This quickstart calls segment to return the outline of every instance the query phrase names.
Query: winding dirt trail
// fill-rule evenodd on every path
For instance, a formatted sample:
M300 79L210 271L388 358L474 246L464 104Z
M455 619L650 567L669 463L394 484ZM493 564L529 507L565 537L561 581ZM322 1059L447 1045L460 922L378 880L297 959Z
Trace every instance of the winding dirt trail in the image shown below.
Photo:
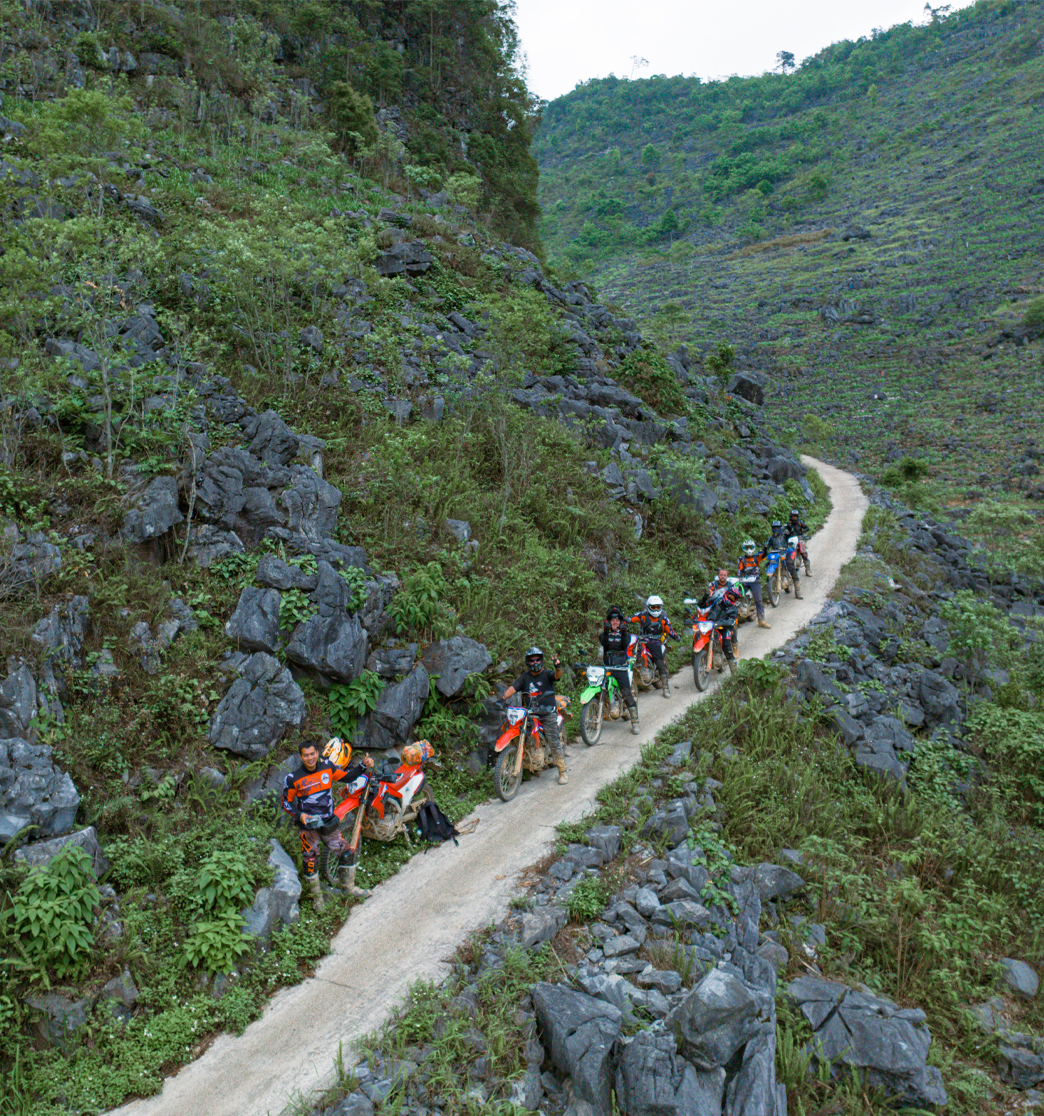
M475 811L482 824L456 848L450 843L416 857L353 911L312 979L280 992L240 1037L220 1036L203 1056L166 1081L161 1094L113 1110L125 1116L276 1116L293 1102L332 1082L339 1046L347 1055L353 1042L380 1026L402 1001L410 984L420 979L440 981L450 972L446 961L470 933L504 917L521 871L549 853L559 821L577 820L592 810L598 789L636 761L640 747L699 697L688 668L676 672L669 701L650 690L640 701L642 734L634 738L625 723L608 724L597 747L584 748L573 721L568 787L557 787L552 771L523 785L512 803L488 802ZM814 578L802 579L803 601L784 596L778 609L767 608L771 631L744 625L740 657L762 657L787 642L820 611L842 565L855 554L867 501L854 476L807 457L829 486L833 509L826 523L809 544Z

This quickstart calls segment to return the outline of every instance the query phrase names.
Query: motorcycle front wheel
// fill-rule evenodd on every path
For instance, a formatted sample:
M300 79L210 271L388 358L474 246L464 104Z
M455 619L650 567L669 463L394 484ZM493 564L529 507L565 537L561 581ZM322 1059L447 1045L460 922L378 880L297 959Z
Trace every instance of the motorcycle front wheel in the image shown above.
M707 649L705 648L698 654L693 654L693 668L694 682L698 691L703 692L707 690L709 683L709 677Z
M778 566L769 581L769 599L772 606L777 607L779 602L781 589L781 580Z
M581 707L580 716L580 730L582 738L587 746L591 746L598 742L601 733L603 722L604 696L600 691Z
M515 770L518 745L508 745L499 755L496 761L494 771L494 785L497 795L505 802L510 801L517 793L522 780L521 770L516 776Z
M653 673L651 666L644 663L639 659L636 663L633 674L635 682L643 689L647 689L652 685Z

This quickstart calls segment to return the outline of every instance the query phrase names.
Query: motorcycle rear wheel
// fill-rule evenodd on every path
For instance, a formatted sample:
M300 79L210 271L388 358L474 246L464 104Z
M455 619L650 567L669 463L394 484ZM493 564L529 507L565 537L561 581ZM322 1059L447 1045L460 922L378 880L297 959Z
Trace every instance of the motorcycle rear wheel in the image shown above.
M515 771L518 744L514 744L505 747L496 760L494 771L494 785L497 795L505 802L510 801L518 792L522 779L521 770L516 776Z
M643 689L648 689L652 685L653 677L653 671L651 666L644 664L640 659L636 662L633 674L635 683Z
M781 589L781 579L778 566L769 581L769 599L772 606L777 607L779 602Z
M698 654L693 654L693 668L694 682L698 691L703 692L707 690L709 683L709 672L707 664L707 649L705 648Z
M599 692L587 702L582 705L580 713L580 730L582 738L587 746L593 746L600 738L603 722L604 700L603 692Z

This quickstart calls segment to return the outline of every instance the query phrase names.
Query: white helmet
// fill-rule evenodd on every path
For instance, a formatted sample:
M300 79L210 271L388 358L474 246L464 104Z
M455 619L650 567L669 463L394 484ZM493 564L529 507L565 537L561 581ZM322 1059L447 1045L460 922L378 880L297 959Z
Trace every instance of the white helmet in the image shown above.
M751 557L755 552L757 546L753 540L749 538L743 542L742 547L744 554Z
M657 617L662 613L663 607L662 599L659 596L653 595L646 600L646 609L652 616Z

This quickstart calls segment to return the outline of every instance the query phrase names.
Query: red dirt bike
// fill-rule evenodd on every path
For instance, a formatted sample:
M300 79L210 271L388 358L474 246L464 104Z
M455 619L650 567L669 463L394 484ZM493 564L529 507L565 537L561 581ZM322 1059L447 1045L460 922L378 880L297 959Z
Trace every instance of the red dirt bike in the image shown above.
M517 793L522 781L523 769L535 774L550 766L549 752L543 738L544 730L539 715L523 706L509 706L495 746L497 757L494 768L494 786L499 797L504 801L510 801ZM561 748L564 752L567 743L564 722L566 717L565 708L570 700L566 697L555 696Z
M643 690L660 685L657 667L649 648L650 643L655 642L658 638L653 635L639 635L634 662L634 668L633 679ZM661 637L661 648L664 654L669 650L666 643L666 637Z
M434 762L435 750L427 740L403 747L400 764L393 770L367 772L345 788L345 796L334 808L340 830L350 836L356 820L355 810L364 802L361 833L369 839L388 842L403 832L409 841L408 825L416 818L422 804L435 801L426 783L425 762ZM336 766L347 769L351 753L350 746L336 739L329 742L323 754Z
M696 610L690 619L693 632L693 642L692 659L694 682L698 691L705 692L709 685L710 673L714 668L716 655L719 673L723 668L722 664L726 664L730 675L733 670L733 663L724 654L721 633L721 625L717 625L709 617L711 605L701 606L695 599L687 598L684 602L686 606ZM735 634L733 640L734 650L737 648Z

